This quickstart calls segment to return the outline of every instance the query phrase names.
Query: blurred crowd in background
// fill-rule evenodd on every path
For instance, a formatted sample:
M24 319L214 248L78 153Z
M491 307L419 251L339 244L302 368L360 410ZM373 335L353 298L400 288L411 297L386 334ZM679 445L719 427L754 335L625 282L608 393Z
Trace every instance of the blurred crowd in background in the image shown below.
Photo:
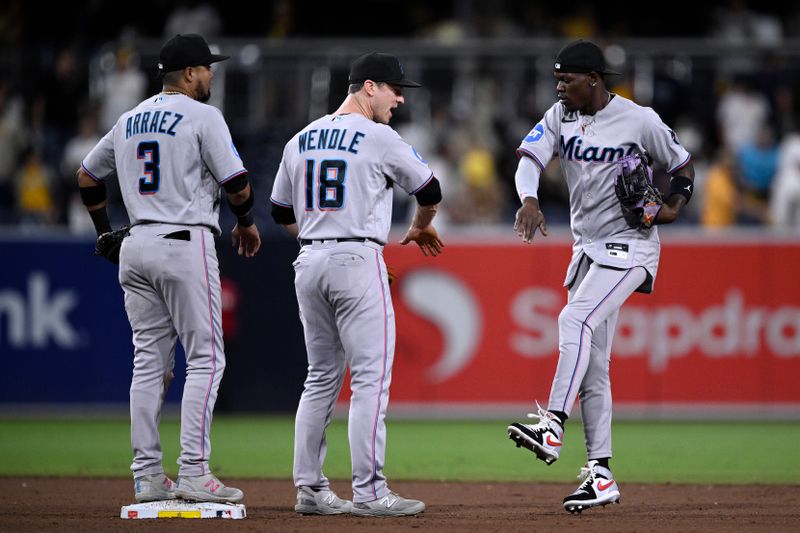
M735 1L710 5L700 14L673 10L643 19L641 11L620 2L576 3L567 10L521 1L454 0L447 2L376 0L334 6L275 0L258 9L268 16L253 16L253 8L241 3L146 2L120 9L110 3L86 1L44 12L33 3L10 0L0 10L0 225L27 230L67 229L78 234L93 231L76 191L75 172L86 154L124 112L160 89L151 56L146 63L136 43L145 38L162 42L176 33L202 33L210 42L246 38L263 40L272 46L312 39L377 38L414 39L457 47L462 42L547 38L565 42L580 37L596 41L612 56L625 52L617 43L629 38L685 39L709 38L737 49L750 45L758 54L713 56L714 66L688 76L679 58L652 74L647 95L637 94L636 75L609 80L613 91L654 108L693 155L697 175L695 196L682 223L713 228L742 225L800 229L800 76L795 57L782 53L789 44L799 51L800 9L789 5ZM392 124L427 160L444 187L443 224L511 224L519 203L514 190L515 147L556 97L554 80L539 80L540 94L519 95L522 111L497 112L504 103L503 79L481 77L477 68L471 94L467 105L457 83L438 79L429 70L421 81L430 85L449 84L443 98L433 95L427 120L414 119L415 93L407 94L408 109ZM308 113L272 120L268 109L264 120L272 127L255 130L229 118L235 141L262 202L261 213L266 220L268 194L284 142L312 118ZM556 163L547 167L540 189L541 205L550 223L568 223L568 195ZM321 107L320 114L334 109L347 90L341 79ZM406 219L407 213L399 199L395 219ZM553 62L550 50L544 64Z

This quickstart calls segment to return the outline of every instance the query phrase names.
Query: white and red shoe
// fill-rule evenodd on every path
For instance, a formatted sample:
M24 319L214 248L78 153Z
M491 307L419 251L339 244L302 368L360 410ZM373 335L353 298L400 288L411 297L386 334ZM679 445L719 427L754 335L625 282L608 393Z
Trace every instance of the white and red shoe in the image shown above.
M620 497L619 488L609 469L599 465L596 460L591 460L582 468L578 478L583 481L575 491L564 499L563 506L569 513L578 513L591 507L604 506L610 503L619 503Z
M529 418L539 418L539 422L535 424L512 423L507 429L509 438L515 442L518 447L524 447L530 450L541 460L550 465L559 458L564 430L558 418L550 412L541 408L537 402L538 415L528 414Z

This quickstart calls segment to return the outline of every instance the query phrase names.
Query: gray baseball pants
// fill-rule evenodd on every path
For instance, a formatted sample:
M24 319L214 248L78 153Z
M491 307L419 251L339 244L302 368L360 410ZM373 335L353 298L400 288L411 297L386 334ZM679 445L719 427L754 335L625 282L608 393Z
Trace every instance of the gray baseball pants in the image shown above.
M186 355L187 373L181 404L181 452L178 460L180 476L206 475L211 451L210 433L213 411L225 365L225 359L221 320L221 292L218 263L212 232L204 227L161 224L135 225L123 243L120 258L119 280L124 292L125 308L133 331L134 365L130 394L131 440L134 456L131 468L135 477L163 472L162 453L158 428L165 391L165 380L174 366L176 341L180 339ZM166 239L165 235L180 230L189 230L190 240Z
M628 297L645 281L647 273L643 266L625 270L618 270L601 266L584 257L568 294L568 302L559 315L559 359L551 390L548 409L570 414L579 393L588 460L612 456L611 441L612 399L609 372L611 348L619 310Z
M386 440L385 416L388 402L395 343L395 324L393 308L381 246L371 242L317 242L303 246L295 263L295 284L308 358L308 373L296 415L294 461L294 485L326 488L330 484L322 470L326 455L326 432L348 367L351 391L348 430L351 455L353 502L364 502L384 497L389 491L383 471Z

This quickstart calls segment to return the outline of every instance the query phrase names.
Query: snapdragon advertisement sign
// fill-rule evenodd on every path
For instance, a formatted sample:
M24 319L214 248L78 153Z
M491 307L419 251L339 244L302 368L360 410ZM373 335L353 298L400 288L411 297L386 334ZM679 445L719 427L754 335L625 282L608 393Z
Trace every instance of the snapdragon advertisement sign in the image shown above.
M733 244L680 242L664 244L653 295L633 294L619 314L611 358L612 390L616 404L800 404L800 388L795 384L800 373L800 285L792 280L800 262L800 244L760 242ZM537 237L534 244L511 243L494 245L450 244L439 258L425 258L413 247L390 247L385 255L400 279L392 288L398 328L391 402L495 403L546 403L558 358L558 315L566 303L567 291L562 285L572 249L569 242Z

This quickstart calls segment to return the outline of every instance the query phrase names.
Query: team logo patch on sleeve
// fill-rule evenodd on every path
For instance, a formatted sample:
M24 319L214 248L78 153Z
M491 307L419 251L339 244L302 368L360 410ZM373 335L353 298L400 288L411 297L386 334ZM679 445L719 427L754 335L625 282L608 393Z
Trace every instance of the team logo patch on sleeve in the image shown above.
M419 154L413 146L411 147L414 155L418 160L424 164L428 164L426 160Z
M531 143L539 141L542 137L544 133L544 129L543 124L539 123L533 128L525 138L523 142Z
M241 159L241 158L233 142L231 142L231 148L233 152L237 158Z

